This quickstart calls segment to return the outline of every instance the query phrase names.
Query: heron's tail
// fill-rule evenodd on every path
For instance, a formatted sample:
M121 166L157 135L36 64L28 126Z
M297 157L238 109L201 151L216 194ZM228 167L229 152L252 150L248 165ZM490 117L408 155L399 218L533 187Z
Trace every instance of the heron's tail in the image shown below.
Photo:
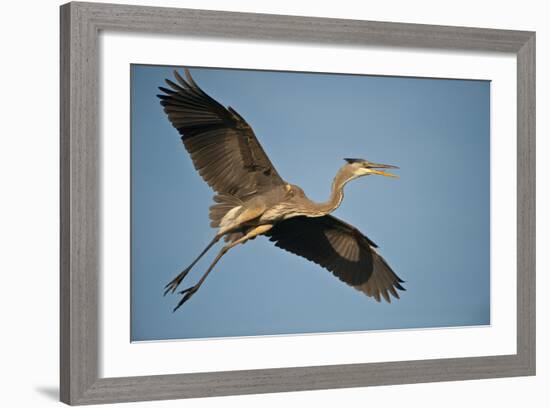
M239 198L231 195L222 193L215 195L213 199L216 203L209 208L209 217L211 221L210 226L216 228L220 226L224 217L232 210L236 208L240 207L244 204Z

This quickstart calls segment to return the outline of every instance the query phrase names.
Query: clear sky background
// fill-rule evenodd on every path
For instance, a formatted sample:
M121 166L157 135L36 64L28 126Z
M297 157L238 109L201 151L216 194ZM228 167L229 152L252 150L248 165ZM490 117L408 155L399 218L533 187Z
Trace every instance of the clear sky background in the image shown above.
M223 257L197 293L175 313L171 312L181 295L162 296L164 285L188 265L213 237L216 231L209 227L208 210L214 193L196 172L176 130L169 123L156 95L165 78L173 78L173 67L132 65L132 134L131 341L173 339L483 325L490 324L490 199L490 82L478 81L192 68L194 80L217 101L234 108L249 122L280 175L289 182L301 186L311 199L322 202L329 196L331 181L346 156L400 166L399 180L370 175L347 184L344 201L334 214L357 227L379 245L380 252L406 284L400 300L379 303L343 283L320 266L275 247L265 236L236 247ZM181 290L196 283L220 248L216 246L199 262L181 285Z

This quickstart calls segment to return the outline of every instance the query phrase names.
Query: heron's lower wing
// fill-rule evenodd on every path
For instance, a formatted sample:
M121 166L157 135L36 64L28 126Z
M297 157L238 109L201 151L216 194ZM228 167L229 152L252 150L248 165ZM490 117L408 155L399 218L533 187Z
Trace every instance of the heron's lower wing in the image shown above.
M399 299L398 290L405 290L402 285L403 281L395 274L387 263L379 254L375 248L375 244L354 227L330 215L312 218L303 216L291 218L276 224L266 235L279 247L316 263L330 271L341 280L347 284L380 301L382 297L390 303L390 294Z

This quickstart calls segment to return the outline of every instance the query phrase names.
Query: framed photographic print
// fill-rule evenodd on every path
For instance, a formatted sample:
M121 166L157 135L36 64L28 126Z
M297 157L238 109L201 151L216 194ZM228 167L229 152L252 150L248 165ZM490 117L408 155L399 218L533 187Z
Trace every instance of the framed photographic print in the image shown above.
M61 397L67 404L87 404L528 375L535 374L535 67L535 34L530 32L71 2L61 7Z

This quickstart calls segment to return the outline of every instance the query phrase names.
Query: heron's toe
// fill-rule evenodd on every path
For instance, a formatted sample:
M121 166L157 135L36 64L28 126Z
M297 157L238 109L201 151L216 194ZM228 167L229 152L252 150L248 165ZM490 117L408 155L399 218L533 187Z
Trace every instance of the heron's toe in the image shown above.
M199 288L199 285L195 285L179 292L177 293L184 295L173 310L174 312L193 296Z

